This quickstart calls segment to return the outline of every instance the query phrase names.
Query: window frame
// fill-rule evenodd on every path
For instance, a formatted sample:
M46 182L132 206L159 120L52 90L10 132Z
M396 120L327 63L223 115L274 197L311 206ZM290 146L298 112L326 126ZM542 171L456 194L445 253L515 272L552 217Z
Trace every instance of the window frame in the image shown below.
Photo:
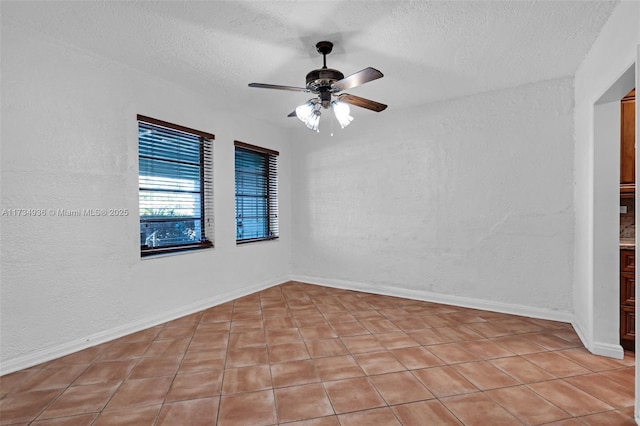
M201 238L205 239L199 242L157 247L146 247L140 243L141 258L157 255L199 250L214 247L213 238L213 184L212 180L213 174L213 143L215 135L180 125L142 115L137 114L138 132L141 122L151 125L185 133L198 138L199 142L199 162L200 186L199 190L200 204ZM138 134L138 163L140 163L140 138ZM139 225L145 223L139 208ZM139 196L138 200L140 204L140 183L138 187ZM140 167L137 174L140 178Z
M277 189L278 185L277 160L280 152L273 150L235 140L234 143L234 181L237 177L238 172L235 168L235 155L238 149L248 152L265 156L266 160L267 183L266 202L267 211L265 216L267 223L268 234L275 233L273 235L255 238L248 238L239 240L237 237L238 229L238 220L237 201L238 199L237 184L235 184L235 199L236 211L235 216L236 238L236 245L240 245L257 242L279 240L279 222L278 199L278 193ZM275 171L270 166L273 162ZM275 215L272 214L275 207Z

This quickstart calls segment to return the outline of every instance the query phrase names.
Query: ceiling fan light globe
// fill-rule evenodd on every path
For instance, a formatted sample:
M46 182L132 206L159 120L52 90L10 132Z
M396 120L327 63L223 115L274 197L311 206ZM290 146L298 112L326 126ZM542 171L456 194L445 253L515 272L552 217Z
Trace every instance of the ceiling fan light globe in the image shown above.
M311 117L315 109L315 105L310 101L309 101L304 104L297 107L296 108L295 112L297 117L302 121L306 123Z
M350 115L350 109L349 105L344 102L336 101L335 100L331 102L334 114L342 129L349 125L354 118Z
M320 112L321 111L315 110L314 110L309 118L305 123L307 127L311 130L312 130L319 131Z

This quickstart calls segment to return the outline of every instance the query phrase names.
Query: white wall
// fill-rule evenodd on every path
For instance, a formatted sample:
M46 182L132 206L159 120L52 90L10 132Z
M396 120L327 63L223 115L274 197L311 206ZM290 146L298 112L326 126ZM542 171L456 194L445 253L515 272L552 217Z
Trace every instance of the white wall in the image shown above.
M589 53L575 74L575 181L576 229L574 277L574 322L588 348L596 354L621 357L622 350L619 344L619 304L618 300L619 284L618 244L619 224L618 212L619 170L619 136L615 104L611 106L611 102L618 102L633 86L633 69L628 80L629 71L636 59L636 49L640 42L639 17L640 4L636 2L621 2L615 9Z
M290 274L290 203L289 192L290 156L286 132L266 124L240 119L218 107L225 101L212 95L191 93L153 76L52 41L23 29L2 23L2 167L1 174L2 208L64 209L123 208L130 210L129 217L2 217L1 354L2 374L208 306L287 280ZM215 246L212 250L141 260L139 250L137 167L137 113L214 133ZM234 139L280 151L280 199L281 237L278 242L235 246L233 144Z
M571 320L573 268L573 147L572 130L573 80L566 78L462 98L413 110L394 111L395 104L377 116L359 111L353 125L331 137L302 130L292 138L293 258L294 278L325 284L354 288L564 320Z

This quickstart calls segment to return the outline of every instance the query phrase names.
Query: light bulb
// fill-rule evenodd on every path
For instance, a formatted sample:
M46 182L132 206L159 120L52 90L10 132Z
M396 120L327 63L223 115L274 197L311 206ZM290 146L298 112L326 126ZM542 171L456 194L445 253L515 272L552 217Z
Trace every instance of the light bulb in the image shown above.
M349 105L343 102L333 100L331 103L333 110L334 114L340 125L342 129L349 125L354 118L350 115L350 110Z

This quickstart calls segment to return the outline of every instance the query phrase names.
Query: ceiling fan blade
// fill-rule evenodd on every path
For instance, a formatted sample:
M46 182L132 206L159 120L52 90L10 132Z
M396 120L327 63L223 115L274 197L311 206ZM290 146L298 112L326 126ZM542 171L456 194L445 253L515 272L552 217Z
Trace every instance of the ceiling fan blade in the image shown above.
M310 92L310 90L306 88L302 87L286 86L269 84L255 83L251 83L248 85L249 87L260 88L272 89L283 90L303 92Z
M287 117L297 117L296 111L294 109L294 111L287 115Z
M376 112L380 112L386 109L387 105L371 100L356 96L344 93L337 96L337 99L341 101L352 105L371 110Z
M349 89L374 80L383 77L383 75L379 70L369 67L364 69L342 79L337 81L331 86L334 91L339 91Z

